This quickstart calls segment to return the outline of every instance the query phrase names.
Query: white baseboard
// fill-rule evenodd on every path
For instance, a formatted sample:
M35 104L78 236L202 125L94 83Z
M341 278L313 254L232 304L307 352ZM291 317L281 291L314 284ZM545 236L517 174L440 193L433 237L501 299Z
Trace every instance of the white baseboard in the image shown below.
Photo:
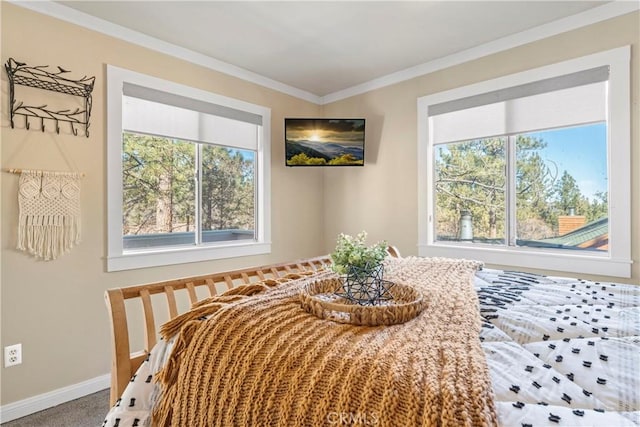
M34 413L105 389L110 387L110 374L102 375L82 382L28 398L23 400L7 404L0 407L0 423L8 422Z

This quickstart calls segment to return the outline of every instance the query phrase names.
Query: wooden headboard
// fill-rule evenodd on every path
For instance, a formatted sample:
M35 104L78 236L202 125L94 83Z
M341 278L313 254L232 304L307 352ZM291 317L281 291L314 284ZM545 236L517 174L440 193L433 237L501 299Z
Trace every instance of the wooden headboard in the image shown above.
M110 318L112 337L111 345L112 357L110 403L114 404L124 391L126 386L157 341L159 326L154 315L154 308L158 313L159 305L163 306L168 315L166 320L176 317L186 310L180 311L175 297L178 292L187 293L190 304L219 293L218 289L226 290L239 285L251 283L266 279L277 279L289 273L320 270L331 265L331 258L326 255L317 257L290 262L263 266L172 280L141 285L110 289L105 292L105 299ZM143 320L142 325L130 325L128 321L126 300L139 300L141 304L133 308L140 311ZM144 331L144 348L132 351L129 336L134 327ZM400 257L398 249L390 245L387 251L391 256Z
M111 322L112 340L111 344L112 352L111 385L110 401L112 406L124 390L131 378L157 342L159 325L155 321L154 306L163 305L168 312L168 320L180 314L176 300L176 291L187 291L190 305L206 297L217 295L220 287L226 290L238 285L251 283L270 278L275 279L293 272L320 270L331 263L329 256L321 256L287 263L276 264L172 280L136 286L110 289L105 292L105 299ZM138 308L143 314L144 348L132 351L130 347L129 332L140 325L128 325L125 300L138 299L142 303ZM200 298L197 292L198 288L205 289L206 295ZM150 298L156 294L163 294L163 298Z

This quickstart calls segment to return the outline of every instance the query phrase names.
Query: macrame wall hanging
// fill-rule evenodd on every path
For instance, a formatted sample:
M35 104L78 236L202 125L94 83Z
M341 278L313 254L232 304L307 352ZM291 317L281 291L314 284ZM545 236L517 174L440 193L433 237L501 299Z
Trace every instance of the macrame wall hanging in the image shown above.
M80 242L80 181L83 173L24 170L11 170L15 173L20 173L18 194L19 210L18 238L17 249L25 251L39 258L46 260L53 260L67 252Z

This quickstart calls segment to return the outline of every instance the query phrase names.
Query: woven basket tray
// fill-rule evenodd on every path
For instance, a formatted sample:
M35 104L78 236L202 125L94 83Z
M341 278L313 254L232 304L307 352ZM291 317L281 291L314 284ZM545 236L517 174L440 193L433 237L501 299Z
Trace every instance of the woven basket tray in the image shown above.
M381 301L380 305L370 306L356 305L334 293L341 290L342 282L338 277L329 279L321 279L307 284L300 293L300 300L304 309L322 319L329 319L337 322L365 326L390 325L403 323L414 318L423 310L425 303L423 298L419 291L407 285L396 283L389 289L394 299L386 301Z

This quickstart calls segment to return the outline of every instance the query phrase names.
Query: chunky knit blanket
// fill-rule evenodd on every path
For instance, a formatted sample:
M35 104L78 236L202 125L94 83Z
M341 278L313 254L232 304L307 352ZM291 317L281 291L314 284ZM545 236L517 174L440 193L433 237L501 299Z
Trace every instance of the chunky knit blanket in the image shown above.
M311 280L330 277L334 273L326 272L307 277L293 275L284 280L263 282L236 288L222 295L199 302L192 311L167 323L162 331L166 339L179 331L172 355L156 379L163 390L153 412L153 426L309 426L338 425L425 426L493 426L497 421L488 369L479 339L480 321L477 297L472 285L472 276L480 264L472 261L416 258L386 260L384 278L414 286L423 293L427 306L417 317L402 324L372 327L344 324L318 318L301 308L299 294L303 286Z

